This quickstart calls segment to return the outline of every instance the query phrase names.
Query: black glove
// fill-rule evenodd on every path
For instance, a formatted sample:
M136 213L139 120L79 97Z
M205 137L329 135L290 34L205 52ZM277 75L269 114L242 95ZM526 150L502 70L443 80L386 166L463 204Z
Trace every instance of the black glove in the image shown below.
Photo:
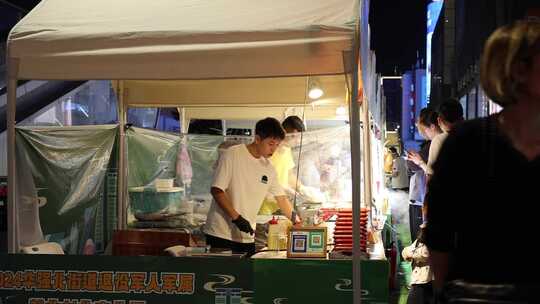
M249 221L248 221L240 215L234 220L231 221L237 226L239 230L243 232L248 233L253 236L254 232Z

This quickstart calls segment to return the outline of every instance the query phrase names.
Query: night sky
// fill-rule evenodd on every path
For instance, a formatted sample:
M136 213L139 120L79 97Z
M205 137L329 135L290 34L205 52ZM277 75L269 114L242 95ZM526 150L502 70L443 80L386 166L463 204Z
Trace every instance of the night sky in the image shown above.
M7 37L11 29L18 21L22 17L34 7L41 0L0 0L0 39L5 40Z
M371 48L376 51L377 71L384 76L395 75L393 70L397 67L398 75L401 75L404 70L408 70L416 63L417 51L419 51L420 58L425 58L426 40L427 4L431 1L427 0L370 0Z

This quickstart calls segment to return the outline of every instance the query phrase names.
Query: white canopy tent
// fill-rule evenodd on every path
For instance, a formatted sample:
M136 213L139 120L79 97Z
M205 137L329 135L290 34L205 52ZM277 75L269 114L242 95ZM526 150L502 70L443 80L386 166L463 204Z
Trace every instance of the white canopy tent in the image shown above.
M20 22L13 29L8 39L10 59L18 59L17 74L19 79L190 79L241 78L338 74L344 72L343 51L351 51L353 34L358 21L358 3L354 0L338 0L312 1L308 0L263 2L246 0L216 0L212 1L192 0L169 0L149 1L145 0L89 1L44 0Z
M163 105L208 108L214 106L241 106L246 105L282 107L303 105L307 101L305 96L310 79L319 78L328 94L320 102L320 106L335 107L344 104L350 105L351 137L353 160L353 185L360 184L360 148L359 111L357 102L346 102L358 100L358 69L360 0L278 0L270 1L234 0L155 0L103 0L81 1L44 0L12 29L7 41L8 79L8 128L9 242L10 253L18 250L17 226L15 139L16 82L20 79L74 80L105 79L117 79L120 124L124 123L126 106ZM353 226L355 236L353 272L355 304L360 301L360 286L359 219ZM358 220L360 206L360 186L353 188L353 211ZM124 188L123 176L119 175L120 190ZM119 207L119 222L122 222L122 211ZM123 139L119 150L123 158Z

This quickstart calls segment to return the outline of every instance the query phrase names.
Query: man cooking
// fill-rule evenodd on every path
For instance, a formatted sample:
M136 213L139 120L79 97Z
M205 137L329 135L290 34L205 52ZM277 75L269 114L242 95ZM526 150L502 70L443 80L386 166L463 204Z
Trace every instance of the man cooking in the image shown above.
M266 195L270 194L274 196L279 207L284 215L288 217L294 223L298 223L300 219L293 210L292 206L278 180L276 171L268 159L271 157L285 137L285 133L279 122L273 118L266 118L257 122L255 129L255 140L248 145L242 144L230 147L224 151L219 159L211 189L211 193L214 199L208 213L207 221L202 231L206 234L207 245L217 248L229 248L235 253L246 253L250 256L255 253L254 231L257 214Z

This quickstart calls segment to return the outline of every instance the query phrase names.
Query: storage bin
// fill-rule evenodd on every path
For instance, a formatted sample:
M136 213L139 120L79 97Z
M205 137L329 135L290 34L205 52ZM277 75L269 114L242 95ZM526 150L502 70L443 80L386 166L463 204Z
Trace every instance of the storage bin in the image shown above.
M183 188L179 187L166 188L136 187L131 187L129 191L130 206L135 216L140 215L158 214L169 208L177 208L181 200Z

